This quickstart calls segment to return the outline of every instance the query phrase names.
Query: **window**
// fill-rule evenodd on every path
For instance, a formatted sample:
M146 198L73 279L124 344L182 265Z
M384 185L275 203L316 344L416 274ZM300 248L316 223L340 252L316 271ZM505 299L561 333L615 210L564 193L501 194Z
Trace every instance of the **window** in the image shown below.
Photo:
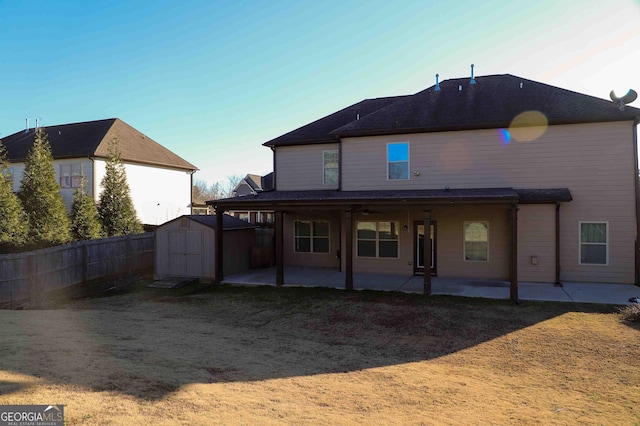
M13 167L9 167L3 170L2 169L2 174L8 182L10 182L13 187L14 179L14 169Z
M337 185L339 176L339 165L338 150L332 150L330 151L323 151L323 183L329 185Z
M391 143L387 144L387 162L388 180L409 180L409 142L403 142L401 143Z
M249 213L247 212L243 212L241 213L237 213L236 217L241 220L248 222L249 222Z
M579 222L580 244L579 248L580 254L580 264L608 265L608 222Z
M294 251L301 253L329 253L329 221L295 221L295 244Z
M464 222L464 261L488 261L488 256L489 252L488 248L489 240L489 222Z
M81 179L82 175L82 169L80 163L60 165L60 186L63 188L76 188L80 186Z
M397 258L399 253L398 246L398 232L399 226L398 222L357 222L357 257Z

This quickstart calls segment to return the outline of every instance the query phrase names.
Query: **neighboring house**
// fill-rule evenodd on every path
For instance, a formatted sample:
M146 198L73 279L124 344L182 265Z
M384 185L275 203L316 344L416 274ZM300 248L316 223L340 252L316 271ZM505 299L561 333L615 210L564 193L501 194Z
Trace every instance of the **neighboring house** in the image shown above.
M507 74L447 80L413 95L365 100L263 144L273 150L275 190L245 197L211 201L219 215L228 210L275 210L277 284L285 282L284 265L303 265L337 268L345 272L345 288L353 288L353 271L396 274L424 274L424 293L431 292L431 275L467 278L471 280L503 279L511 281L511 297L517 300L517 281L559 283L563 281L638 283L636 238L638 226L637 132L640 110L615 103Z
M193 165L117 118L102 120L42 127L46 133L51 146L56 174L65 206L70 209L75 188L79 186L81 176L84 175L87 181L87 192L97 201L102 190L100 184L105 174L105 167L109 143L116 138L118 142L118 147L124 164L131 195L139 218L143 224L157 225L182 215L191 213L191 197L192 175L198 169ZM13 172L13 189L18 192L27 154L33 143L35 135L35 128L28 128L1 139L7 149L11 168Z
M253 196L264 191L268 191L273 190L273 172L264 176L249 174L239 182L232 192L233 197ZM232 210L228 213L235 217L253 224L269 224L274 222L274 214L272 210Z
M155 232L155 268L154 279L179 278L197 278L208 283L215 280L215 237L218 227L216 216L196 215L185 215L163 224L158 227ZM230 273L238 273L250 269L252 258L252 250L255 245L255 226L225 214L222 222L225 235L224 248L224 269Z

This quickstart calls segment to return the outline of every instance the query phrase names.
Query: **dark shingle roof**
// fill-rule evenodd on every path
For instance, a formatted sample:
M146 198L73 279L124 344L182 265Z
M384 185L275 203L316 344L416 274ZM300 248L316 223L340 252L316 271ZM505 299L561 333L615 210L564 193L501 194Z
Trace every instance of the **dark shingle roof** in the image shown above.
M469 85L470 78L449 79L440 83L441 91L435 91L435 85L413 95L364 100L265 143L266 146L298 145L336 142L338 137L493 128L507 128L518 114L528 111L537 111L545 115L549 124L562 124L632 120L640 116L640 109L627 106L624 111L620 111L618 105L613 102L507 74L476 77L476 85Z
M612 102L511 75L506 74L477 77L474 85L469 84L469 78L447 80L440 83L441 90L436 91L434 86L377 111L358 121L354 121L330 132L335 136L352 136L378 134L390 134L508 127L517 114L528 111L536 111L545 115L549 124L564 124L632 120L640 116L640 109L627 106L624 111L620 111L619 106Z
M99 157L106 158L109 143L114 138L118 139L121 158L125 161L172 167L188 170L197 170L195 166L119 119L114 118L103 120L41 127L46 133L52 149L54 159L82 157ZM28 132L21 131L1 139L7 149L9 160L15 162L24 161L35 137L35 132L32 127Z
M413 190L384 190L350 191L321 190L307 191L273 191L261 192L254 196L239 197L207 201L207 204L231 208L246 206L263 207L278 205L312 205L379 204L404 202L411 203L422 203L489 202L551 203L563 201L571 201L572 198L568 188L538 189L484 188L473 188L469 189L435 189Z
M281 136L264 143L265 146L280 146L310 144L326 143L337 142L329 133L337 128L358 119L358 117L362 118L380 109L388 106L406 97L407 96L397 96L393 97L389 97L364 100L292 131Z

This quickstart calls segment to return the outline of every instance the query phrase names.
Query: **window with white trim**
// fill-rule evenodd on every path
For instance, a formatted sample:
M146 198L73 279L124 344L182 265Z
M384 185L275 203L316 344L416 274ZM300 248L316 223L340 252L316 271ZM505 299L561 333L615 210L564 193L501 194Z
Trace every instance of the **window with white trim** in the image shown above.
M296 220L294 223L294 251L300 253L329 253L329 221L306 221Z
M401 142L399 143L387 143L387 174L388 180L409 180L409 142Z
M484 262L488 261L489 255L489 222L481 221L464 221L464 261L479 261Z
M82 175L82 168L80 163L76 163L72 164L64 164L60 165L60 188L76 188L80 186Z
M384 222L358 222L356 227L357 231L357 257L395 258L399 258L399 223L391 221Z
M608 265L608 222L579 222L579 264L584 265Z
M12 189L13 188L14 180L14 168L12 167L6 167L8 168L2 170L2 174L7 181L12 185L11 188Z
M329 185L337 185L339 176L339 159L338 150L330 150L326 151L323 151L323 183Z

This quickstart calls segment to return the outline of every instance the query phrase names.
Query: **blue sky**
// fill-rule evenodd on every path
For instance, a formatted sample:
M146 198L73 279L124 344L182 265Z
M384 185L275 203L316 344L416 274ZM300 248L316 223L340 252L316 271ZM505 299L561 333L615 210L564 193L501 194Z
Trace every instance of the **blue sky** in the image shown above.
M228 176L272 171L271 151L261 143L363 99L414 93L434 84L436 72L442 80L467 76L474 62L476 75L508 73L603 98L613 89L640 88L640 0L526 1L238 1L28 1L0 0L0 139L22 129L28 116L32 127L38 117L44 126L118 117L202 169L194 176L210 183L223 180Z

